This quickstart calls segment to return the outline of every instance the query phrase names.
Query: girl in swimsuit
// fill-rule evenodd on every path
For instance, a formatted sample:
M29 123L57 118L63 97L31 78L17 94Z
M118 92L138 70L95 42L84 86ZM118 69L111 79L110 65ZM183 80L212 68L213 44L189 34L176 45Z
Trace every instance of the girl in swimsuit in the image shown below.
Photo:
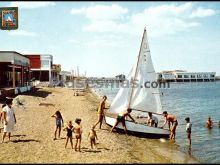
M66 129L67 133L66 142L65 147L65 149L67 145L70 138L70 141L72 149L73 149L72 135L73 129L72 121L69 121L67 127L63 129L65 131Z
M91 147L93 150L93 145L96 145L96 140L98 140L96 132L94 129L95 128L94 125L91 127L91 131L90 129L88 136L90 139Z
M80 153L81 149L80 151L81 142L82 132L82 127L80 125L81 121L82 120L77 118L75 121L76 125L74 127L74 131L76 140L75 147L75 151L77 151L77 144L78 146L78 150Z
M60 112L61 111L56 111L54 115L50 116L53 117L55 117L56 121L56 125L54 135L54 140L56 140L57 129L58 131L58 138L60 138L61 128L61 123L63 127L63 122L64 124L62 116Z

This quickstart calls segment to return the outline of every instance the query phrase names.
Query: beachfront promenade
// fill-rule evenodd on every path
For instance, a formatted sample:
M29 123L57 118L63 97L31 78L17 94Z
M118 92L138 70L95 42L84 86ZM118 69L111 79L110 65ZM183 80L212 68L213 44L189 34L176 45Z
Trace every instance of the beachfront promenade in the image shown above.
M145 139L132 136L124 136L123 134L113 133L109 133L110 128L104 124L101 131L96 127L98 138L97 145L97 149L91 150L89 141L87 138L90 127L97 121L97 108L99 101L97 97L89 91L85 91L84 96L73 96L74 92L73 90L66 88L49 88L45 87L31 92L16 96L21 100L26 100L24 102L26 109L24 110L18 107L14 104L16 111L17 123L9 143L7 137L4 144L0 144L0 163L182 163L193 162L193 160L186 155L181 154L179 151L175 151L175 146L171 147L164 143L159 143L159 141ZM62 131L61 134L61 139L53 141L54 135L55 119L50 116L55 113L56 110L60 110L64 119L65 125L68 120L74 121L77 117L82 119L81 123L83 130L81 149L82 152L76 152L70 148L70 143L65 150L66 132ZM50 103L56 106L39 106L40 103ZM0 133L0 138L2 137L2 133ZM72 140L75 144L75 139Z

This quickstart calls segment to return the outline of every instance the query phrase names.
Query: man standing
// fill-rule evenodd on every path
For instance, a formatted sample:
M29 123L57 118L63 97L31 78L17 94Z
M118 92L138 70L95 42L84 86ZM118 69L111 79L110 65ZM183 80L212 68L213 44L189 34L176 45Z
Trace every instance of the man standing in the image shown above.
M3 143L6 136L6 133L8 133L8 137L10 141L11 132L14 130L14 126L16 123L16 119L15 115L14 111L15 112L13 108L12 107L12 103L13 99L11 98L7 98L6 103L5 101L6 105L3 109L3 110L2 114L3 113L2 117L3 115L4 127L4 131L3 135L2 142Z
M164 123L161 127L162 129L166 124L168 121L169 130L171 131L170 136L170 140L173 139L175 140L176 128L178 124L178 122L175 116L167 113L167 111L164 111L163 114L165 118L165 122ZM172 123L172 127L170 129L170 123Z
M102 122L104 117L104 109L107 109L105 107L105 103L107 99L107 96L103 96L102 100L99 105L98 110L97 114L98 112L98 120L96 124L94 124L94 127L96 127L98 123L100 123L100 127L99 128L101 129Z

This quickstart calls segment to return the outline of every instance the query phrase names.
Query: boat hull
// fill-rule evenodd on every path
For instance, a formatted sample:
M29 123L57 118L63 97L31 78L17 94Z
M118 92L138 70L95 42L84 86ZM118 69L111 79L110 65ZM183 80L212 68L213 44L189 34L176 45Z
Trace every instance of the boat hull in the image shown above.
M168 138L170 134L170 131L166 129L156 128L157 127L152 127L142 124L135 124L134 122L126 120L126 125L128 134L130 134L136 136L150 138ZM105 116L106 124L112 127L115 124L116 120L115 118L107 116ZM121 123L120 123L114 128L116 128L118 132L124 132L124 129Z

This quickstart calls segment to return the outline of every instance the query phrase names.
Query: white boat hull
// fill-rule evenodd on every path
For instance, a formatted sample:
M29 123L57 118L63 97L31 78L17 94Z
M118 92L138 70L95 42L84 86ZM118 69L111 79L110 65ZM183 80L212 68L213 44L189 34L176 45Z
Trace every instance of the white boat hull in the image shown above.
M153 127L148 126L143 124L135 124L134 122L126 120L126 125L128 133L130 133L137 136L147 137L156 138L163 138L161 137L168 138L170 133L170 131L169 130ZM116 120L115 118L107 116L105 116L106 124L107 124L112 127L115 124ZM124 129L121 123L119 123L115 128L120 131Z

